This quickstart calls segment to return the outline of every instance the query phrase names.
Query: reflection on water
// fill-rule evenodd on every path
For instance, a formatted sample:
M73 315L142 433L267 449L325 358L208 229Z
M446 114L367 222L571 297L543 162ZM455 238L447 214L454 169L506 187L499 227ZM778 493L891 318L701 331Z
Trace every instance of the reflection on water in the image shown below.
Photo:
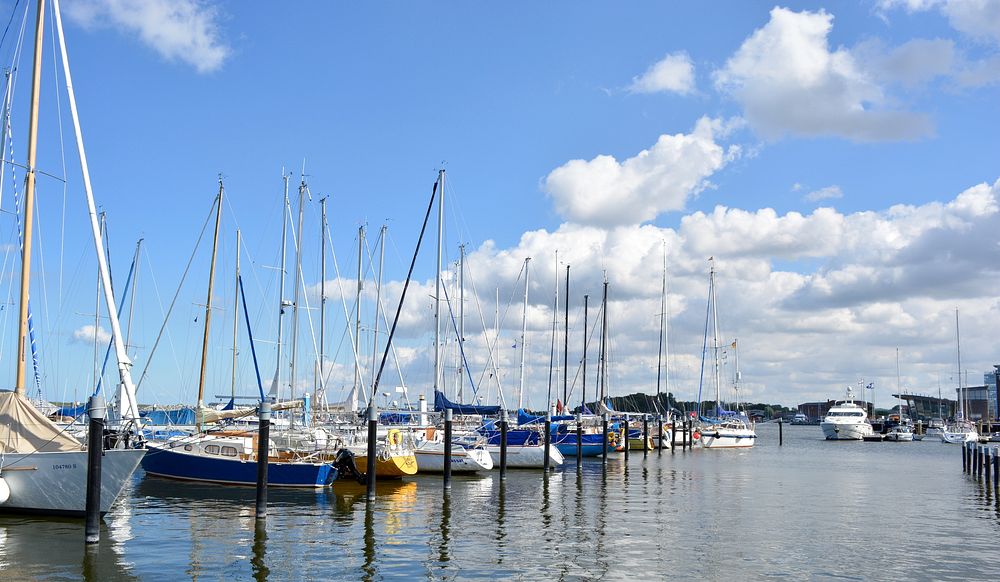
M84 551L82 521L0 516L0 578L113 580L180 579L253 579L257 580L425 578L467 579L636 577L641 578L717 579L765 576L880 578L984 579L1000 577L1000 564L988 558L1000 529L1000 506L994 489L960 472L960 449L936 443L826 443L816 427L785 427L785 447L777 447L777 431L762 425L758 445L749 451L683 451L610 458L606 466L597 458L585 458L578 472L573 461L544 478L539 472L511 470L503 483L497 476L454 476L451 492L443 498L440 475L417 476L403 481L379 481L376 501L367 503L364 487L345 481L326 491L271 489L267 521L254 520L254 488L216 487L136 476L125 497L105 519L100 546Z

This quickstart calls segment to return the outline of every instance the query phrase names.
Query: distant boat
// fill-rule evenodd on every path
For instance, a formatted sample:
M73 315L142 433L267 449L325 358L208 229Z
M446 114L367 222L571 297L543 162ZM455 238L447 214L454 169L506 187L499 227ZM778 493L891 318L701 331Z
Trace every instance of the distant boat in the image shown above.
M823 433L827 440L859 440L873 435L873 428L867 418L866 411L853 401L853 388L847 387L847 400L832 407L820 423Z
M946 426L940 436L942 442L949 444L959 444L967 442L978 442L979 436L975 426L968 420L971 416L968 403L967 390L963 387L962 376L959 318L959 312L957 308L955 312L958 368L958 384L959 408L956 412L956 417L954 421Z

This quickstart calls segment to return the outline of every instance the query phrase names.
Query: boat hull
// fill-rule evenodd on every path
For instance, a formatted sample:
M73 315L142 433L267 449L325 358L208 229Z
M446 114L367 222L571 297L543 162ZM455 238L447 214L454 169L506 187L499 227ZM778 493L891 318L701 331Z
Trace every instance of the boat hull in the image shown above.
M941 442L948 444L961 444L967 442L978 442L978 433L974 431L968 432L952 432L946 430L941 433Z
M488 451L478 448L471 448L467 449L460 445L452 444L451 470L452 474L471 473L491 470L494 465L493 461ZM427 472L442 473L444 469L444 448L443 443L429 443L414 450L414 454L419 472Z
M376 479L396 479L416 474L419 466L414 453L402 453L400 454L393 454L386 458L379 456L376 460ZM355 462L359 470L364 474L367 469L367 451L361 452L351 449L355 454Z
M6 502L0 504L0 512L44 514L48 515L85 516L86 501L87 450L76 451L38 452L19 457L11 456L16 459L4 464L1 475L10 490L10 495ZM107 513L145 454L145 449L109 449L102 458L100 512Z
M867 423L842 423L822 422L820 426L826 439L829 440L861 440L866 436L870 436L874 433L871 425Z
M532 445L522 446L508 445L507 450L507 468L540 469L544 467L544 447L540 445ZM565 458L556 446L550 446L550 467L557 467L564 463ZM494 463L494 468L500 468L500 445L487 445L487 449Z
M257 478L257 461L242 459L192 454L151 445L147 454L142 460L142 467L150 475L173 479L243 486L255 486ZM337 471L332 465L325 463L303 463L269 462L268 467L268 485L278 487L309 488L322 488L330 485L337 475Z
M699 439L700 445L704 448L748 448L753 446L756 440L756 435L751 429L714 429L709 427L703 430Z

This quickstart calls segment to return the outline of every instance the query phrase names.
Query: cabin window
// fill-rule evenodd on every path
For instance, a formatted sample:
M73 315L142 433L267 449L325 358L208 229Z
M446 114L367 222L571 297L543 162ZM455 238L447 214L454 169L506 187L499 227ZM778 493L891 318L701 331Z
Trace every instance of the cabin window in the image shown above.
M235 457L239 454L236 448L232 446L223 446L220 453L224 456Z
M188 444L183 447L185 451L191 451L193 450L193 446L189 444Z
M220 452L220 447L217 445L207 445L205 448L205 452L209 454L219 454Z

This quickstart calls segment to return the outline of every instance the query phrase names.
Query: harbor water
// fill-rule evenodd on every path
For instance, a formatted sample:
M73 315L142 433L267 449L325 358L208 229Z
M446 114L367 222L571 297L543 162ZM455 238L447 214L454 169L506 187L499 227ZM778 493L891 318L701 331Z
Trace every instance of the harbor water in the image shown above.
M7 580L98 580L541 579L746 579L750 578L986 580L1000 576L995 546L1000 530L1000 504L989 489L961 471L961 448L936 442L880 443L823 441L819 426L784 426L784 446L779 447L777 425L758 425L759 443L749 450L713 450L632 452L627 467L621 455L613 455L604 471L599 458L586 460L579 475L571 457L545 481L539 471L510 471L502 484L497 471L480 477L454 476L450 494L444 495L440 475L421 475L399 482L381 482L375 504L366 504L363 487L339 480L331 491L311 492L271 489L266 531L255 530L253 489L198 485L146 477L139 470L125 493L106 518L99 547L85 550L82 520L0 516L0 578Z

